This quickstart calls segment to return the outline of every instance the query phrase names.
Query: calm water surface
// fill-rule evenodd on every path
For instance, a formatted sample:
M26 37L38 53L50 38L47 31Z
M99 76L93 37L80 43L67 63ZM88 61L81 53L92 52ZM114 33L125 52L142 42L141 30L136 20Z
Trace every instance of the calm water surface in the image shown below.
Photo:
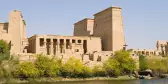
M117 81L112 80L108 80L104 81L101 80L101 81L96 80L92 81L82 81L68 82L62 82L48 83L27 83L30 84L168 84L168 79L152 79L150 80L133 80L125 81L121 81L115 80Z

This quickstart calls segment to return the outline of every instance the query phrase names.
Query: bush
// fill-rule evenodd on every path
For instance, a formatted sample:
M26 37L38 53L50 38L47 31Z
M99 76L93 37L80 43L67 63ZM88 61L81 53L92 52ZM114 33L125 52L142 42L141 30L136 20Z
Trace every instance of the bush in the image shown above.
M143 70L141 71L148 69L147 63L147 59L145 57L147 56L140 55L139 58L139 64L140 70Z
M12 56L10 56L9 46L7 42L3 40L0 40L0 77L5 77L5 79L7 79L11 78L11 74L12 68L13 67L15 66L10 66L14 63L12 61L15 61L13 60L12 60Z
M93 76L98 77L102 77L106 76L105 69L101 66L94 66L92 70L93 74Z
M62 66L62 76L65 77L80 77L80 75L83 71L83 65L81 61L77 59L73 58L75 57L70 57L66 63Z
M151 59L147 59L147 65L148 69L150 69L156 74L154 75L158 75L162 73L166 73L168 70L167 62L168 60L166 59L161 59L149 58Z
M128 74L132 73L132 71L136 70L136 64L135 60L131 57L129 52L128 51L124 51L123 50L119 51L116 51L114 55L114 57L110 57L104 64L104 67L106 72L108 76L116 76Z
M116 56L114 58L117 62L118 60L119 66L122 72L128 72L129 73L135 70L136 70L136 63L134 59L130 56L130 52L121 50L122 51L116 51L114 56Z
M36 62L35 63L38 70L39 70L40 76L49 77L59 76L60 74L61 61L56 59L51 59L46 56L42 55L38 55L37 58Z
M3 40L0 40L0 52L1 54L6 53L10 52L9 51L9 47L7 42Z
M84 65L83 67L83 71L81 75L81 77L85 78L94 76L91 74L93 73L91 68L87 66Z
M10 54L9 47L7 42L3 40L0 40L0 63L1 65L2 61L7 60L10 58Z
M70 57L67 62L63 65L61 71L62 69L62 76L65 77L74 77L72 78L81 77L83 78L90 77L92 76L92 69L91 68L84 65L82 63L80 60L73 58L75 57Z
M116 60L112 58L109 58L104 64L104 68L106 72L107 75L111 77L116 76L116 77L120 75L121 71L119 66L119 62Z
M38 77L39 75L39 74L38 70L32 62L22 62L24 63L20 63L19 68L15 71L13 73L14 76L20 78L24 79Z

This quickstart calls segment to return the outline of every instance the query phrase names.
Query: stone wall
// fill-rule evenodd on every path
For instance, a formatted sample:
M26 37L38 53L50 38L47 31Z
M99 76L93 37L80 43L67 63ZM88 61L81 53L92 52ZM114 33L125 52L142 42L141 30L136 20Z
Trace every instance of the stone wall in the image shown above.
M102 51L101 48L101 39L99 37L83 36L66 36L50 35L36 35L29 38L29 52L32 53L40 54L41 53L49 55L56 55L61 53L65 53L70 55L74 53L76 53L83 54L92 52L97 51Z
M74 36L88 36L93 35L93 31L94 19L91 19L87 18L85 19L80 21L74 24Z
M111 7L109 8L108 8L100 12L95 14L94 21L94 27L93 32L94 36L96 36L101 37L102 41L102 47L103 51L115 51L123 49L123 48L126 43L125 44L124 31L123 24L122 20L121 9L120 7Z

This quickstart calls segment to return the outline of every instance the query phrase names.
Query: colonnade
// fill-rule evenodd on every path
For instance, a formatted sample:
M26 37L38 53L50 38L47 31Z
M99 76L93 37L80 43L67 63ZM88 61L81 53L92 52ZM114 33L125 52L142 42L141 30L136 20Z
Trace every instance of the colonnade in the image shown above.
M45 50L47 55L55 55L57 53L66 53L66 50L69 49L73 49L73 44L77 45L75 44L80 44L83 50L83 40L79 39L65 39L55 38L57 39L53 38L39 38L40 48L44 48L47 50Z

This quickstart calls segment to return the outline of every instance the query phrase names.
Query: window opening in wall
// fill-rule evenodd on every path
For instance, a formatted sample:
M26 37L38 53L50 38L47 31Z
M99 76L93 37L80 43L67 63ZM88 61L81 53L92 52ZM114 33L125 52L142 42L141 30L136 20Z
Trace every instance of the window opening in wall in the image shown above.
M87 53L87 40L83 40L83 45L84 53Z
M43 47L44 45L44 38L40 38L40 47Z
M81 43L81 40L78 40L78 43Z
M76 43L74 39L72 39L72 43Z

